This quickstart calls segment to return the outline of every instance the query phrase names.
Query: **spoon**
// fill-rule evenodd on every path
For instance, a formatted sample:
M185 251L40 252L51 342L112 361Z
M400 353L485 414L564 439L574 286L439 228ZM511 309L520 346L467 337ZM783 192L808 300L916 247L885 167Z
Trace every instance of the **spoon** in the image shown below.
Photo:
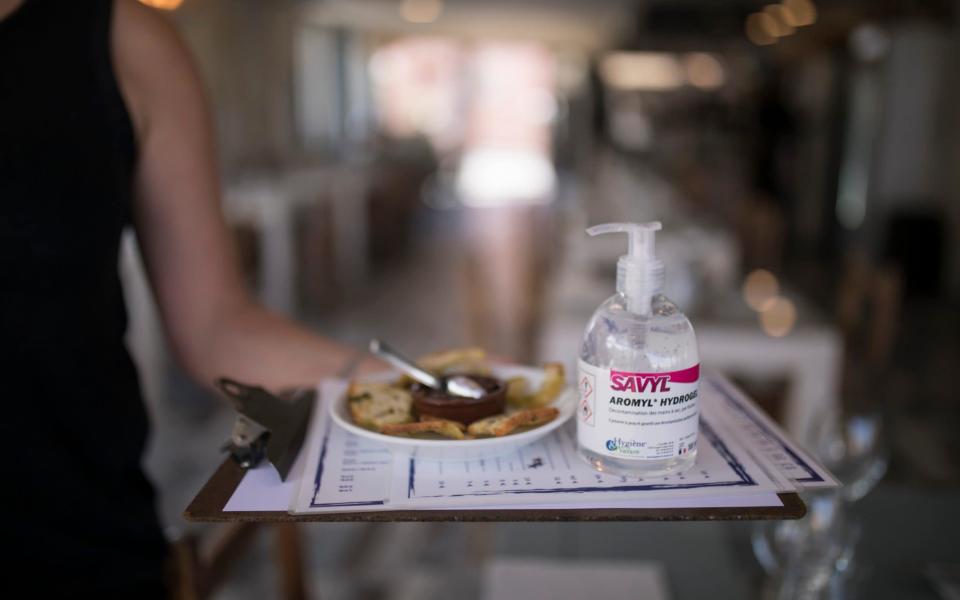
M445 380L445 388L444 382L432 374L419 367L410 360L404 357L391 347L378 339L372 339L369 346L370 352L382 358L405 373L418 382L428 387L456 396L471 398L480 398L486 394L486 390L479 384L471 378L459 375L450 377Z

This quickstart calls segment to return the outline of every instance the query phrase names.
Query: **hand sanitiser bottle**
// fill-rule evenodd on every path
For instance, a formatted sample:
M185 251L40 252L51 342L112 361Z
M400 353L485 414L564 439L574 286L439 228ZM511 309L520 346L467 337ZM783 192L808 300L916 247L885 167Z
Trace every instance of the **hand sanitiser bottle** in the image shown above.
M628 233L629 252L618 259L616 293L597 308L586 328L579 356L578 381L580 396L577 435L580 454L597 470L618 475L654 476L681 471L693 465L696 457L699 419L699 363L697 343L690 321L662 292L665 276L664 264L654 256L654 234L662 227L658 221L644 224L614 223L595 226L586 230L591 236L617 232Z

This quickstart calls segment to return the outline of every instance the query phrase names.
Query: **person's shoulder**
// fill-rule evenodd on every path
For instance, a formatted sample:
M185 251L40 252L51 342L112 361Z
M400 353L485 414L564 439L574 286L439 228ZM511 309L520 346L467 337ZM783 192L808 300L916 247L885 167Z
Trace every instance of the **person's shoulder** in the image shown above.
M138 62L138 69L148 71L170 69L192 69L190 54L173 24L167 15L136 0L115 0L115 11L113 33L117 59Z
M124 94L139 131L148 120L153 107L180 101L192 101L199 91L198 80L190 53L174 26L166 15L135 0L114 0L114 12L112 34L113 58Z
M168 14L149 6L138 0L113 0L114 25L118 32L147 37L148 42L164 44L177 44L179 39Z
M157 51L175 52L182 49L182 44L174 27L167 17L159 11L136 0L114 0L114 19L113 28L115 39L123 44L124 50L135 50L147 48Z

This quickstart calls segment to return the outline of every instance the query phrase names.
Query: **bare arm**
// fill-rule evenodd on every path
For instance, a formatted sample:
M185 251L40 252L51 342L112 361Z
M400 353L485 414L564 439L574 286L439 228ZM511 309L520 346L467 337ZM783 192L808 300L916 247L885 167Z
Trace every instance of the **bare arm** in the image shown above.
M349 349L319 337L262 308L251 297L239 273L230 237L222 216L212 128L200 81L188 52L171 26L155 12L131 0L116 0L113 28L113 54L119 81L137 133L139 155L135 181L134 226L170 343L179 361L195 379L208 386L216 377L224 375L274 388L312 383L339 370L353 353Z

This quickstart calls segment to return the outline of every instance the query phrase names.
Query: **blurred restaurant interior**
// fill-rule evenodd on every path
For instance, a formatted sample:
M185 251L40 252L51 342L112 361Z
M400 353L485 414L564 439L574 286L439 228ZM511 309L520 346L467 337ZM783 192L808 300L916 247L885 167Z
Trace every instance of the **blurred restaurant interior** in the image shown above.
M597 592L621 573L648 570L662 585L656 598L953 598L959 597L960 402L947 377L960 362L960 7L949 0L729 0L142 0L164 12L180 31L199 66L216 122L223 202L249 281L267 305L358 349L377 335L415 354L473 344L522 363L564 362L575 373L578 344L592 310L612 293L622 237L588 238L585 227L611 221L663 221L657 247L668 268L668 293L696 325L703 364L727 373L845 482L835 498L808 498L809 516L797 523L319 524L300 526L309 595L326 598L492 598L490 582L503 564L594 566ZM121 262L131 318L129 337L154 423L147 467L158 487L168 538L209 540L217 528L186 523L180 513L220 462L234 414L226 403L188 381L169 355L131 235ZM275 597L280 584L271 531L265 527L226 574L214 598ZM800 536L818 553L836 557L825 571L798 559L785 566L781 547Z

